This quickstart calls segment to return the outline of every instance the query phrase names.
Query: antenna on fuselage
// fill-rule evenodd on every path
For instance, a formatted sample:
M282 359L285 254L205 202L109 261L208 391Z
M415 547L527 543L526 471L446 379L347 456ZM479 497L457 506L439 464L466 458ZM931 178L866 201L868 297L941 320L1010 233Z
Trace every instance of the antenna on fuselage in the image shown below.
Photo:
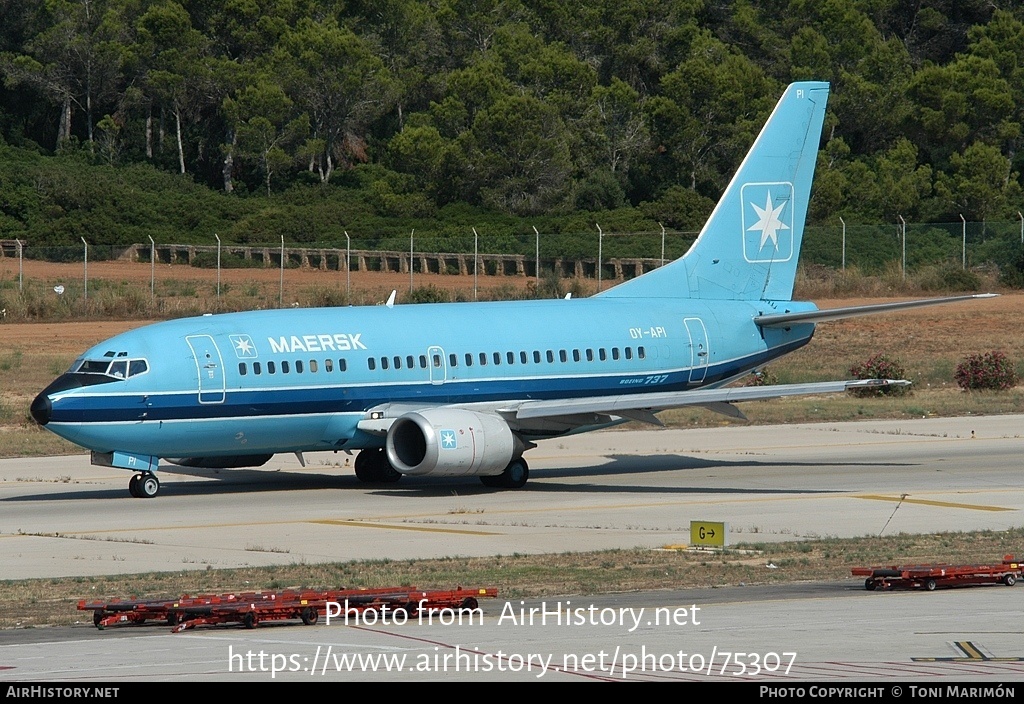
M393 290L390 295L385 305L389 308L393 308L396 300L397 290Z

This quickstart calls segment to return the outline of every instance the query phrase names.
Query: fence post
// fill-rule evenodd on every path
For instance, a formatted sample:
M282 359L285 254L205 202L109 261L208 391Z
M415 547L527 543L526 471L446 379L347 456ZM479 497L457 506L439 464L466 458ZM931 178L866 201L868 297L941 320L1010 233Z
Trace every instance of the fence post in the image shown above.
M966 270L966 221L962 213L959 214L962 221L962 269Z
M88 275L87 271L88 257L88 244L83 236L80 238L84 245L84 300L87 300L88 296Z
M350 290L351 286L350 275L350 262L351 244L349 235L346 230L344 232L346 239L346 295L350 304L351 302L351 295Z
M147 235L151 242L151 298L155 299L155 242L151 235Z
M220 298L221 294L221 240L216 232L215 237L217 241L217 297Z
M603 242L603 231L598 223L594 223L599 231L599 247L597 263L597 289L600 293L602 284L602 274L601 270L602 264Z
M842 271L845 271L846 265L846 224L843 218L840 216L839 218L841 222L842 226Z
M474 289L473 287L474 295L474 301L477 300L478 274L477 272L478 262L478 234L474 226L473 230L474 234Z
M539 246L539 232L535 226L533 226L535 233L535 276L539 292L540 280L540 269Z
M906 223L902 215L898 215L899 218L902 224L902 277L905 281L906 275Z
M665 262L665 236L666 232L665 228L663 224L659 222L661 229L661 266L664 266Z

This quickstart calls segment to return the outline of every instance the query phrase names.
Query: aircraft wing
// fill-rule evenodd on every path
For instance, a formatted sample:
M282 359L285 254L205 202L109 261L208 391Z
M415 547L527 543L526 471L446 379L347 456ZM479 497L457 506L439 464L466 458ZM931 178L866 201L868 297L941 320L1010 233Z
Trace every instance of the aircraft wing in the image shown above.
M857 389L909 385L910 381L898 380L872 379L728 388L711 388L674 392L658 392L571 399L524 401L511 408L501 409L506 413L513 413L516 420L538 419L586 414L613 415L660 424L653 412L687 406L700 406L735 417L744 418L743 414L729 404L741 401L762 400L790 396L836 393Z

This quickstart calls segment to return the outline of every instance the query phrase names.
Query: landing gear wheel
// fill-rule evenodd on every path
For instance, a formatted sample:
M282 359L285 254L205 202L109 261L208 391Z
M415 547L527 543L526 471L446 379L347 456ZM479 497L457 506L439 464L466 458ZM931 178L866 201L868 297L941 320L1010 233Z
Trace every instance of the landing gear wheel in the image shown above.
M512 461L500 475L486 476L480 476L481 482L486 486L491 487L513 489L522 488L527 482L529 475L529 470L528 465L524 459L519 458Z
M401 479L402 475L389 464L384 448L361 449L355 460L355 472L357 477L361 482L377 484L382 483L394 483Z
M510 463L501 476L504 481L503 483L506 488L516 489L521 488L527 483L529 475L529 470L528 465L524 459L520 458Z
M140 498L154 498L159 492L160 485L159 481L155 475L151 473L147 473L139 475L139 480L137 485Z
M1006 574L1003 578L1003 583L1007 586L1013 586L1016 582L1016 576L1012 574Z
M373 481L374 470L373 465L375 464L373 455L381 450L365 449L360 451L356 457L354 464L355 473L358 480L365 483L369 483Z
M139 487L140 480L142 479L142 474L137 474L132 476L129 482L129 492L132 497L137 498L143 498Z

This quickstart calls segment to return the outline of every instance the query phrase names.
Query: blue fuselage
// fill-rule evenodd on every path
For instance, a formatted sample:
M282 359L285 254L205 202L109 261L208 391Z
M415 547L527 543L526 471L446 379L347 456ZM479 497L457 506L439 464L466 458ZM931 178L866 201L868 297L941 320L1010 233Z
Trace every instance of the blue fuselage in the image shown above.
M356 428L369 409L391 402L425 407L684 390L722 382L808 343L814 325L800 325L788 330L763 330L750 321L758 314L774 312L770 303L756 302L597 298L588 299L257 311L176 320L149 325L109 339L87 351L68 372L40 394L33 406L33 415L55 433L98 453L125 450L156 457L209 456L380 447L381 439ZM786 310L813 309L813 305L786 302Z

